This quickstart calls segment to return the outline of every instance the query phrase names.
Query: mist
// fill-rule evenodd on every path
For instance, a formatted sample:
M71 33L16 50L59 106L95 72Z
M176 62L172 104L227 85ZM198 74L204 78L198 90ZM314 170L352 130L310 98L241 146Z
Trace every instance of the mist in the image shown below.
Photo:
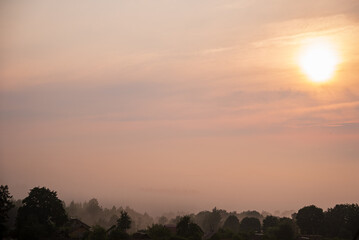
M49 1L37 0L33 2L5 1L0 2L0 184L8 186L15 200L25 199L33 187L44 186L56 192L68 208L72 201L80 206L80 217L90 225L98 223L99 218L86 215L86 207L91 199L96 199L103 211L117 207L111 214L101 216L106 222L103 226L109 228L111 216L127 209L135 222L142 221L136 230L158 222L158 218L165 215L168 221L187 214L198 214L215 208L225 210L224 216L235 211L239 220L243 211L258 211L264 219L263 211L282 217L289 217L304 206L315 205L326 210L340 203L358 203L359 137L359 50L357 42L359 35L358 3L354 0L326 0L291 2L282 0L227 1L202 0L194 2L182 1L134 1L130 0L97 2L79 1ZM325 38L334 42L341 59L332 78L324 83L315 85L299 68L297 58L303 45L317 38Z

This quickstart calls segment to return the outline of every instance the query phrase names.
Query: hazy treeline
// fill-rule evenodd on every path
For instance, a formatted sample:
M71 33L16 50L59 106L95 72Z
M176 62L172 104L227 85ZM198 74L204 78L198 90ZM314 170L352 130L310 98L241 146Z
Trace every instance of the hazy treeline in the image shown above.
M143 229L145 229L153 224L160 224L164 225L166 224L175 225L179 222L180 216L189 215L193 221L197 224L206 232L210 231L211 227L216 229L224 224L226 218L231 215L235 215L240 220L246 217L252 217L257 218L261 221L268 215L272 215L267 212L260 213L256 211L230 212L220 209L215 209L211 211L202 211L196 214L188 214L183 212L173 213L164 213L162 216L155 218L146 213L142 214L129 207L118 207L114 206L111 208L103 208L97 199L93 198L88 201L82 202L76 202L72 201L68 204L63 202L64 207L69 217L78 219L91 226L98 225L104 228L109 228L115 224L121 213L121 211L126 211L132 219L132 223L129 232L134 232ZM14 207L9 210L8 214L9 218L6 224L8 228L14 228L16 220L17 209L22 206L22 200L12 200ZM216 219L220 219L218 223L215 223ZM290 211L290 212L294 213L294 211ZM289 211L285 212L288 214Z
M97 239L101 240L120 239L127 239L140 233L146 235L155 240L198 240L202 239L217 240L223 239L252 240L256 236L260 236L265 240L293 240L302 235L311 236L322 236L328 239L352 239L359 232L359 204L338 204L326 211L313 205L303 207L289 217L280 217L271 215L266 212L246 211L240 213L214 208L210 211L202 211L196 214L190 214L178 216L168 214L154 219L146 213L141 214L128 207L124 208L115 206L110 209L102 207L95 198L82 203L71 202L68 206L57 197L57 193L44 187L31 189L28 196L22 200L15 201L9 192L8 187L0 185L0 239L5 236L21 239L54 239L60 236L68 236L70 218L76 218L91 226L91 230L85 238L90 240Z
M129 207L118 207L114 206L110 209L101 207L97 199L93 198L87 202L79 203L72 201L69 205L65 205L65 209L70 217L77 218L89 225L98 225L103 227L108 228L116 224L116 222L120 215L122 211L126 211L131 218L132 222L130 232L133 232L139 229L144 229L153 224L154 222L153 218L146 213L142 214L137 212Z
M114 225L120 215L121 211L126 211L132 219L132 224L129 231L134 232L143 229L145 229L153 224L163 224L176 225L179 221L181 216L187 215L206 232L210 232L211 230L216 229L223 225L226 218L231 215L235 215L240 221L246 217L258 218L261 222L266 216L271 214L267 212L260 213L256 211L244 211L239 213L235 212L228 212L225 210L215 208L211 211L202 211L196 214L178 213L166 213L159 217L155 218L152 217L146 213L142 214L137 212L129 207L119 207L113 206L111 209L103 208L96 198L92 199L81 203L77 203L73 201L67 205L65 203L65 209L70 217L77 218L90 225L97 225L108 228ZM290 213L295 213L292 210ZM289 211L285 212L289 213Z

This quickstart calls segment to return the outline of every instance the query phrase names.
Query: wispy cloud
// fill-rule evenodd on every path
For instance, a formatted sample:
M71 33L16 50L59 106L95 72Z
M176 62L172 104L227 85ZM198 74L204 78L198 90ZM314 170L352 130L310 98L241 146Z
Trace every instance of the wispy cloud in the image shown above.
M280 35L275 37L271 37L266 39L254 42L253 46L258 48L265 47L287 45L292 45L303 44L310 40L314 38L326 36L336 36L344 33L351 32L359 32L359 28L357 23L352 21L345 15L334 15L328 17L296 19L278 23L273 23L266 26L267 31L268 31L273 35Z

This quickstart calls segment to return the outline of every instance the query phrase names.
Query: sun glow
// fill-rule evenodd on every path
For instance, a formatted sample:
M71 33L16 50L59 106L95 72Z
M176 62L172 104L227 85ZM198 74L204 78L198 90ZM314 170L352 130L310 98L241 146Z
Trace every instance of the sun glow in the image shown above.
M323 40L318 40L310 43L305 47L301 51L299 59L299 64L303 72L314 82L319 82L317 83L325 82L332 78L335 72L337 65L339 62L339 58L336 50L334 46L331 42Z

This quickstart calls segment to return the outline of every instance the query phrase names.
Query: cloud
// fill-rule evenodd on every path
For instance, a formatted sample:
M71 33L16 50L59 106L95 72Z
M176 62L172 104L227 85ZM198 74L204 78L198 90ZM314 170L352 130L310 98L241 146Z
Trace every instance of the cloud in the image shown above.
M237 105L244 106L252 104L263 104L265 105L280 101L296 100L301 99L308 98L309 96L308 92L301 91L288 89L289 90L265 90L253 91L255 90L249 91L251 90L234 91L229 94L219 97L215 100L223 106L230 106Z
M338 128L338 130L343 130L345 131L350 128L356 130L358 115L359 117L359 112L357 109L359 105L359 101L355 101L351 102L346 102L330 104L310 106L303 108L299 108L293 109L294 117L287 119L284 123L284 125L293 128L313 127L322 128ZM353 134L357 131L354 131Z
M254 47L260 48L263 47L268 47L288 45L293 45L302 44L309 39L314 38L326 36L338 36L342 35L346 33L359 32L359 28L357 24L349 19L346 15L334 15L330 16L315 18L309 18L289 20L284 22L274 23L266 25L266 29L270 32L269 36L276 36L272 37L252 43Z

